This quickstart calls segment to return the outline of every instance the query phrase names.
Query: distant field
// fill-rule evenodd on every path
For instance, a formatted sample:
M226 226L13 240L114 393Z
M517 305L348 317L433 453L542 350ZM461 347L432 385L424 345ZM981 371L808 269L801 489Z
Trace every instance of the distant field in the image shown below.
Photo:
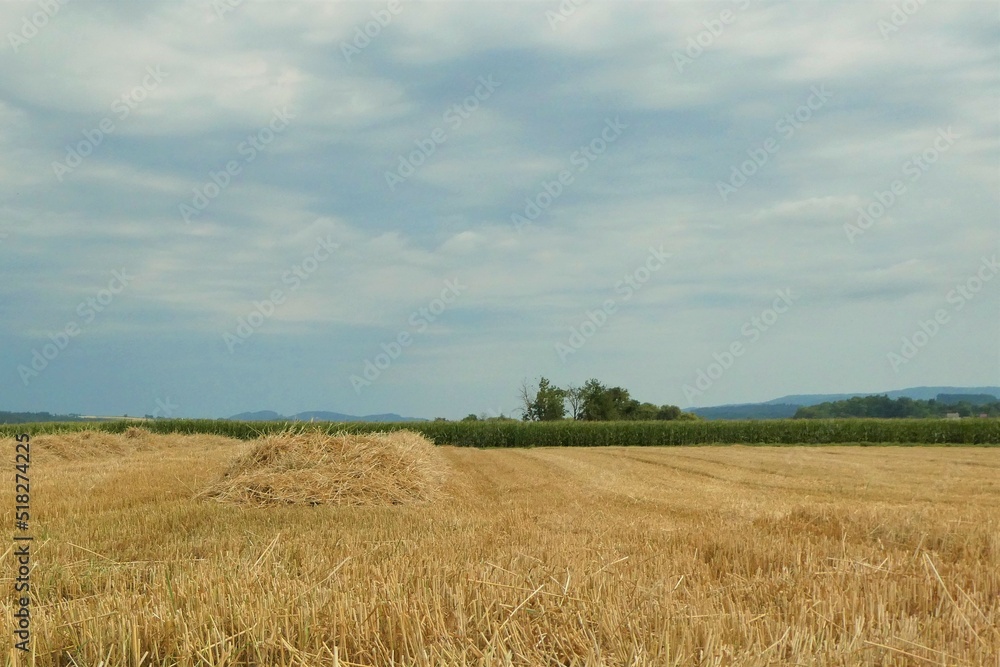
M452 422L358 423L292 423L299 427L324 429L328 432L347 431L354 434L405 429L415 431L442 445L482 447L587 446L663 446L705 444L889 444L1000 445L1000 419L863 419L720 421L586 422ZM240 422L236 421L171 419L145 421L142 426L157 433L212 434L241 439L249 439L289 428L289 422ZM0 436L12 436L17 433L47 433L94 428L118 434L137 425L133 420L95 423L46 423L0 425Z
M254 444L211 435L154 436L133 432L127 437L92 434L78 440L40 435L32 439L32 531L35 536L34 665L134 666L255 665L707 665L999 665L1000 651L1000 449L978 447L752 447L487 449L438 447L446 471L440 496L428 502L390 506L238 506L194 498ZM11 664L12 595L2 598L4 664ZM13 483L0 492L4 525L13 526ZM6 550L6 586L12 585L13 555ZM13 466L13 440L3 441Z

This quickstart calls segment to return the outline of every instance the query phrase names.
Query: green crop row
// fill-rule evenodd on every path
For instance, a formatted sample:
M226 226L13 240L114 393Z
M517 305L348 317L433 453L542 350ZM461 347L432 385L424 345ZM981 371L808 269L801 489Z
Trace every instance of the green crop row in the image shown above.
M590 446L668 446L710 444L826 444L849 443L874 444L941 444L1000 445L1000 419L939 420L935 419L842 419L820 420L587 422L479 422L337 423L251 422L175 419L170 420L120 421L93 423L44 423L0 425L0 436L11 436L18 433L36 434L91 429L119 433L137 425L157 433L214 434L241 439L250 439L292 427L317 428L332 432L365 433L406 429L421 433L438 444L477 447Z

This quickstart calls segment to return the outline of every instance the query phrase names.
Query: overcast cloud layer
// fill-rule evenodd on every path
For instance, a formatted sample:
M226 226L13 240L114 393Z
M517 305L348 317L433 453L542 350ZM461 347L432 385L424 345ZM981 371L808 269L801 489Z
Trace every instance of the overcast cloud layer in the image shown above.
M512 411L522 378L579 384L591 377L628 388L640 400L689 406L765 400L788 393L888 390L912 385L1000 385L1000 232L1000 16L995 2L812 3L566 2L116 2L50 1L0 4L0 253L2 410L218 417L245 410L383 412L429 417Z

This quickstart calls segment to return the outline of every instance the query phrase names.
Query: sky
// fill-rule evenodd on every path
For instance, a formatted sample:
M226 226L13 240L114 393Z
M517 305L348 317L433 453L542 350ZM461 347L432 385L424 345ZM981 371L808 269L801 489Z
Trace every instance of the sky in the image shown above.
M425 418L516 413L518 387L545 377L561 387L597 379L642 401L686 407L761 401L792 393L875 392L920 385L1000 385L1000 10L994 2L902 2L430 1L328 2L35 0L0 4L0 410L220 418L250 410L328 410L359 415L389 412Z

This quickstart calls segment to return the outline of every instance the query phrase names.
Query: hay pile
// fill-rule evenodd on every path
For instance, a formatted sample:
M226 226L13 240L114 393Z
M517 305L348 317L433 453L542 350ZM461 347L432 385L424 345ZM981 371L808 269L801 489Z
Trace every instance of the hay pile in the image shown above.
M357 435L342 433L332 435L313 430L293 429L282 433L260 437L250 451L235 460L221 479L197 495L223 502L260 505L282 504L393 505L431 500L437 495L445 469L440 454L432 443L418 434L408 431Z
M32 454L50 455L61 460L80 460L106 458L117 458L148 447L151 434L148 430L131 426L125 433L116 434L90 429L49 434L43 434L31 437Z

